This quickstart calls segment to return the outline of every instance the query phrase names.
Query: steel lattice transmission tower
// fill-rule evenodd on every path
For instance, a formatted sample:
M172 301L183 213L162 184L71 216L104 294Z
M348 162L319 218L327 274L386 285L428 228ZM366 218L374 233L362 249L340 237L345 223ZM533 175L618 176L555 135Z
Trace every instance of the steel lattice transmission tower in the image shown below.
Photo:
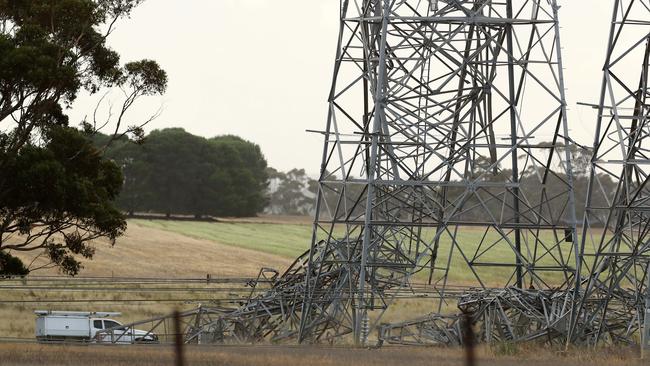
M594 344L603 340L614 342L631 342L643 321L644 307L644 289L650 255L650 187L649 182L650 164L650 126L647 119L650 114L649 92L650 22L650 2L646 0L615 0L613 10L599 103L593 106L598 112L583 233L581 245L584 283L579 315L575 320L573 335L580 341ZM606 181L617 182L615 190L608 190Z
M577 256L574 203L557 9L555 0L341 0L340 31L326 126L316 215L308 260L299 330L300 340L309 341L351 333L360 342L394 300L417 284L428 282L439 294L439 312L453 284L471 285L481 288L514 286L539 289L574 288Z

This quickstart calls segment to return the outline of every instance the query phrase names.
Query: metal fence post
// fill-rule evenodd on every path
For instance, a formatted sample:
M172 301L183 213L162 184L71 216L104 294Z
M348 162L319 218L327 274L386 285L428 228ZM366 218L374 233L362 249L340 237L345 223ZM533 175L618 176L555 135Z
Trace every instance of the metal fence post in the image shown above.
M183 347L184 345L183 340L183 336L181 327L180 314L178 310L174 310L174 323L175 345L175 354L176 366L184 366L184 362Z
M472 317L471 313L464 311L461 319L462 323L462 341L465 352L465 366L476 366L475 345L475 338L474 331L472 325Z
M645 311L643 325L643 337L641 347L641 358L646 358L650 349L650 262L648 262L648 266L646 267L645 278L646 276L645 297Z

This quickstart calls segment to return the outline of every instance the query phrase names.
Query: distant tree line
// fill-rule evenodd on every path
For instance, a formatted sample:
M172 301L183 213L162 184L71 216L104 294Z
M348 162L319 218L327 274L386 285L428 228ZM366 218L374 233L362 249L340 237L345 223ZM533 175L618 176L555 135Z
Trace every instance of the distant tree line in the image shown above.
M115 141L105 150L105 156L121 167L124 176L122 192L116 199L117 206L128 213L158 213L168 215L179 215L235 217L254 216L260 213L290 215L314 215L319 182L305 173L305 169L293 169L283 172L268 166L259 146L243 139L230 135L207 138L193 135L178 127L153 131L139 144L125 138ZM488 158L478 158L473 162L476 179L497 184L492 188L483 186L476 195L469 195L458 208L454 220L478 222L489 220L491 214L496 220L511 220L513 215L512 206L514 190L505 193L502 184L512 181L512 170L503 167L487 170L492 165ZM523 220L537 220L531 212L540 211L553 218L555 223L568 221L567 178L558 165L546 176L544 190L539 182L545 171L530 165L520 176L520 191L526 201L521 208ZM572 146L576 216L579 221L584 215L590 156L589 152ZM422 192L424 201L430 201L433 208L445 196L447 202L459 202L466 193L464 187L452 186L445 191L440 186ZM617 183L607 176L601 176L591 204L596 207L606 207ZM346 207L355 207L354 215L363 215L363 204L354 204L365 191L361 184L346 184ZM337 210L340 188L330 185L323 191L324 211ZM105 146L108 136L95 134L96 146ZM561 146L556 154L564 155Z
M124 140L116 141L106 150L105 155L121 166L124 179L122 192L117 199L117 206L131 214L138 212L153 212L169 215L176 214L200 217L205 215L218 216L253 216L262 211L267 204L267 163L258 145L231 135L219 136L208 139L190 134L181 128L168 128L152 131L140 145ZM97 136L96 142L100 147L107 136Z
M539 180L545 176L538 164L537 168L530 166L520 174L520 195L528 201L520 209L522 222L539 219L531 213L537 211L554 218L555 222L567 222L569 219L567 187L568 178L557 165L553 167L553 173L546 176L543 190ZM268 167L269 183L269 203L264 212L271 214L314 215L315 209L316 197L318 190L318 181L306 175L303 169L294 169L284 173ZM512 207L514 190L510 189L506 194L502 184L512 181L512 169L498 167L493 171L475 176L478 180L496 183L495 188L483 187L476 195L470 195L458 209L455 219L474 222L489 221L489 215L493 215L495 219L511 220L513 216ZM580 226L584 215L589 175L589 169L591 156L589 151L572 146L573 187L575 196L576 217ZM597 178L592 197L592 207L608 207L618 183L609 176L601 174ZM444 192L441 186L423 192L423 201L429 201L432 208L438 206L433 202L440 202L444 193L447 202L460 202L461 197L467 193L464 187L452 186ZM339 198L340 185L328 184L323 192L324 204L321 208L326 216L336 209ZM354 205L357 198L364 193L362 184L347 184L345 198L348 207L355 207L352 215L364 215L364 205ZM488 158L479 158L473 163L477 172L485 171L491 164ZM591 224L595 226L603 223L607 217L599 217L599 221ZM564 157L563 147L559 147L557 153Z
M268 214L299 215L313 215L315 207L315 199L318 189L318 182L307 175L304 169L293 169L287 172L282 172L270 167L266 169L269 179L269 202L264 212Z
M564 171L564 166L559 167L557 162L548 173L540 164L534 165L529 162L528 167L519 174L520 222L532 223L547 224L534 213L536 212L559 223L568 223L570 219L568 184L568 178ZM489 215L498 220L512 221L514 217L514 195L516 191L513 187L505 190L501 187L492 188L488 187L479 188L476 195L469 195L467 199L460 199L466 193L464 187L449 187L446 193L448 202L463 202L458 208L458 220L477 222L491 221ZM586 198L589 180L590 152L572 145L571 157L572 155L573 188L575 203L576 218L580 227L585 211ZM618 184L608 176L600 174L597 178L598 183L592 195L591 207L607 207ZM482 174L476 178L483 182L501 184L513 181L512 176L513 172L510 168L497 167L496 171ZM486 157L473 162L477 166L483 166L476 170L483 172L492 164ZM556 153L564 157L564 147L558 147ZM603 223L606 217L600 217L600 222L592 222L593 227ZM438 194L442 194L442 189L436 189ZM565 165L564 160L560 164Z

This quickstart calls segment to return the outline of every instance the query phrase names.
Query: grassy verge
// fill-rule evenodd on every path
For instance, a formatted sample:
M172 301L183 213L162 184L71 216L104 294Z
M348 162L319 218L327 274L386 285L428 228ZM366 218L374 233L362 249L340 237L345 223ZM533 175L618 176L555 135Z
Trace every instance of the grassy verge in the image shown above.
M310 246L312 229L310 225L298 224L254 223L220 223L153 220L130 220L129 223L145 227L169 231L195 238L209 240L224 244L291 258L295 258L307 250Z
M0 337L11 338L34 339L35 329L35 310L92 311L121 312L115 319L124 324L172 313L175 309L181 311L194 309L200 304L216 303L225 306L235 306L238 299L248 295L251 289L241 283L231 284L205 283L130 283L115 281L37 280L27 280L20 289L20 280L0 280Z
M281 366L304 365L324 366L337 365L375 366L380 365L408 365L413 366L436 365L441 366L464 365L464 354L462 348L436 348L387 347L375 350L345 348L289 347L284 346L198 347L186 347L185 354L186 364L191 366L224 365L234 366L253 365ZM129 366L133 365L144 366L174 365L174 353L172 347L150 346L73 346L51 345L0 344L0 359L5 366L49 365L54 366L64 365L69 366ZM486 347L477 348L478 365L500 365L511 366L525 364L529 366L579 365L604 366L643 365L635 351L629 349L574 350L562 352L537 346L524 349L514 355L501 355Z

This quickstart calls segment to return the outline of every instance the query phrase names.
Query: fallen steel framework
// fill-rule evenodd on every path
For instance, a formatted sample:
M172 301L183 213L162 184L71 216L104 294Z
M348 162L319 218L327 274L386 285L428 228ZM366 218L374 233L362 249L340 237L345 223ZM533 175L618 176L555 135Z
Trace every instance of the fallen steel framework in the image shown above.
M463 316L469 316L473 325L479 329L475 331L476 341L488 343L541 340L545 342L564 344L573 301L571 292L562 292L529 290L511 287L503 289L492 289L471 291L460 298L458 305L462 313L458 315L448 316L433 314L417 320L385 325L379 328L379 341L395 344L418 345L459 345L463 343L463 329L459 324Z
M581 238L577 234L571 151L573 143L568 134L557 4L555 0L342 0L338 44L326 129L311 248L282 275L262 270L268 290L255 290L234 310L201 308L187 314L186 342L336 342L344 339L366 345L374 329L379 343L414 344L462 344L461 315L444 315L456 298L458 309L473 322L478 340L489 342L541 341L555 343L638 342L650 303L647 284L650 235L647 146L648 80L650 45L650 4L645 0L615 0L597 123L586 211ZM402 296L435 298L431 314L411 321L383 324L382 317ZM605 192L598 181L607 176L620 182L616 192ZM630 83L628 58L642 64L641 71ZM598 208L589 203L600 193L610 205ZM462 235L467 229L480 234L472 238ZM461 282L473 290L454 287ZM650 338L646 324L644 342ZM625 77L616 68L626 68Z

